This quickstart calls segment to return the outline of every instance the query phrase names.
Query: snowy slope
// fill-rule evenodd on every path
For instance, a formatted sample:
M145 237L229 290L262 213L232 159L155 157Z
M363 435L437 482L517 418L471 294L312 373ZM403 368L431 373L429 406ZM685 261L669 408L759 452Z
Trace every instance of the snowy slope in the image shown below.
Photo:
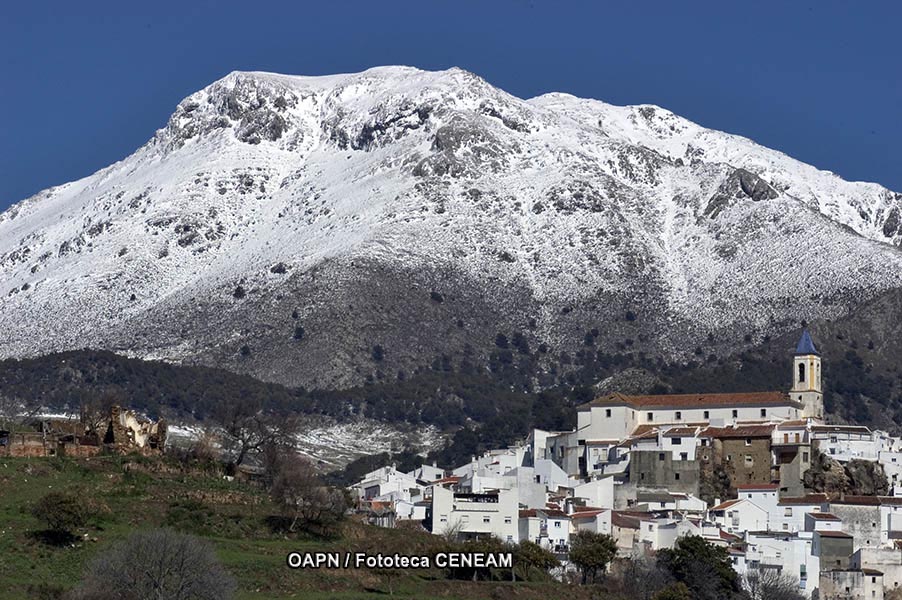
M524 331L534 348L543 343L557 352L580 347L586 331L594 328L600 349L614 349L628 337L633 348L669 358L686 355L699 339L714 336L729 348L745 334L795 326L800 319L834 318L902 283L900 196L875 184L848 182L740 137L708 130L655 106L618 107L555 93L523 101L460 69L431 73L406 67L383 67L358 74L312 77L236 72L183 100L164 128L133 155L84 179L46 190L0 214L0 354L20 357L76 347L101 347L137 356L213 364L290 384L341 385L429 363L441 354L487 357L498 332Z

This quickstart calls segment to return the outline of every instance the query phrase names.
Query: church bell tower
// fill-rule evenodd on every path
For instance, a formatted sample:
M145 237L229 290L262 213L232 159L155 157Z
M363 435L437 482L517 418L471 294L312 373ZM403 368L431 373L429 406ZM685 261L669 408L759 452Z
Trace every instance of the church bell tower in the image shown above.
M805 329L797 345L793 360L793 383L790 393L792 399L801 402L804 406L802 416L806 418L813 418L822 421L824 417L822 381L821 376L821 357L815 346L807 329Z

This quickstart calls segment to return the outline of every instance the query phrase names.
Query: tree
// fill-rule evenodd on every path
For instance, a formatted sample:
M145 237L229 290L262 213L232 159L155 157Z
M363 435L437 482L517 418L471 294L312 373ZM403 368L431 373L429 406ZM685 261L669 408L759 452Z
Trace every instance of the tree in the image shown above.
M804 600L804 596L799 591L799 582L791 577L782 573L778 569L768 568L760 568L753 570L749 570L742 579L743 587L751 600Z
M609 535L596 533L588 531L579 531L571 540L570 560L578 567L582 574L583 583L590 581L594 582L599 572L604 575L609 564L617 554L617 546L615 540Z
M73 594L76 600L226 600L233 597L236 585L233 578L219 563L211 546L198 538L166 529L134 533L100 555L89 565L83 581Z
M242 464L250 453L260 452L267 446L290 446L298 429L298 420L294 417L267 412L262 409L259 401L237 398L222 402L214 410L211 416L212 420L221 428L225 435L223 448L230 461L236 466Z
M658 564L672 575L676 581L686 584L695 600L723 600L737 597L741 589L737 575L733 569L727 549L710 544L699 536L686 536L678 539L674 548L660 550L657 555Z
M73 538L77 529L84 526L87 521L87 511L83 508L83 504L76 496L63 492L50 492L41 498L32 508L32 515L46 525L47 531L56 542L64 542Z
M541 579L547 579L550 570L560 567L560 562L554 554L538 545L527 540L523 540L513 548L513 561L517 577L524 580L532 580L537 573Z
M283 455L272 463L273 472L270 493L273 500L291 520L289 531L295 531L298 524L303 524L306 529L322 534L329 533L333 527L341 521L349 504L346 494L341 490L327 486L321 481L310 461L292 451Z
M127 404L127 399L122 391L116 388L109 388L98 394L83 393L79 407L79 418L86 431L95 434L101 441L106 436L110 420L112 407L116 405L123 405Z

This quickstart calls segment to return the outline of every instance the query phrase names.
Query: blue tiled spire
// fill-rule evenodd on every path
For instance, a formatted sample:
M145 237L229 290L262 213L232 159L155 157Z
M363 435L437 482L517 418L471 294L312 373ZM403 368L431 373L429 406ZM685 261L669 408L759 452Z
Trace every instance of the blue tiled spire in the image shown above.
M801 337L797 345L795 353L797 355L819 355L819 354L807 329L804 329Z

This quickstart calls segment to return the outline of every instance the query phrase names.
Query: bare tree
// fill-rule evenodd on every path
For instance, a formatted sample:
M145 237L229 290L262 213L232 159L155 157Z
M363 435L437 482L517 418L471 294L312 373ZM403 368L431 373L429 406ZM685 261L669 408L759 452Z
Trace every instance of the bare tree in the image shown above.
M121 406L125 404L127 400L125 396L119 389L110 388L98 395L85 393L80 400L79 409L79 421L88 433L93 433L102 441L107 431L111 414L112 407L117 405Z
M223 449L230 461L235 465L241 465L250 454L260 452L267 446L285 447L294 445L294 438L298 429L298 421L296 417L276 414L267 412L253 403L247 404L238 401L222 402L211 416L213 420L224 432Z
M39 403L31 402L27 402L20 398L3 394L0 394L0 430L9 430L14 431L22 429L27 422L35 417L40 413L41 407Z
M803 600L804 596L799 591L799 581L783 573L779 570L774 568L760 568L748 571L743 578L742 584L744 589L748 594L751 600Z
M283 456L275 463L272 484L270 491L273 501L282 508L286 516L291 519L289 531L295 531L299 522L322 533L340 521L348 507L348 496L341 490L324 485L318 476L312 464L306 459L292 452Z
M72 594L73 600L227 600L233 597L236 585L233 578L218 562L211 546L198 538L165 529L134 533L99 556L89 565L82 583Z

